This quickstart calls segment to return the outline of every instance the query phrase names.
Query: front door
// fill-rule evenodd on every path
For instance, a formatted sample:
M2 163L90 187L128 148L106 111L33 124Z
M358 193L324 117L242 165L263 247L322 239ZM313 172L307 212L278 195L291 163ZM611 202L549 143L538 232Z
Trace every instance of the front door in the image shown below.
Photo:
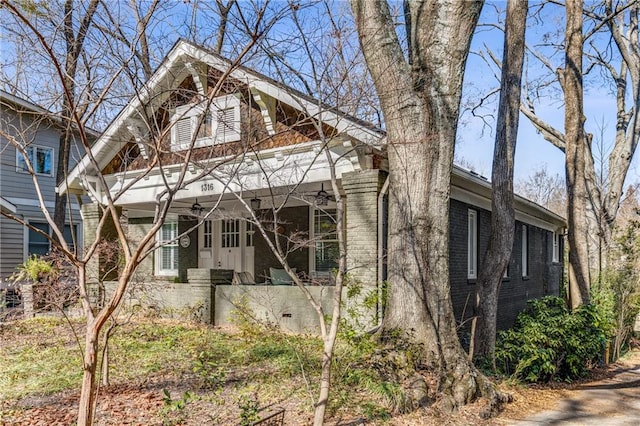
M218 254L218 268L223 269L232 269L238 272L243 272L241 238L243 233L241 231L241 220L237 219L225 219L220 221L220 236Z
M254 270L254 256L253 239L254 231L251 224L241 219L205 220L199 229L199 268L232 269L238 272L250 272L253 276Z
M198 268L205 268L214 269L218 267L216 263L214 248L215 235L214 234L214 220L205 220L199 228L199 255Z

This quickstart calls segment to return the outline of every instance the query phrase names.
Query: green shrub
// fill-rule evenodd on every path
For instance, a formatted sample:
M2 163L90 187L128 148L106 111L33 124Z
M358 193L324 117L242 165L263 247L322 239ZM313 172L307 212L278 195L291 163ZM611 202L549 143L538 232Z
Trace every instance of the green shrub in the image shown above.
M571 380L584 376L593 365L598 362L603 352L606 341L605 331L599 326L602 322L595 307L591 305L581 307L570 313L563 299L551 296L542 299L529 301L527 309L519 314L513 328L499 333L496 348L496 361L498 369L503 373L528 382L541 382L555 380Z

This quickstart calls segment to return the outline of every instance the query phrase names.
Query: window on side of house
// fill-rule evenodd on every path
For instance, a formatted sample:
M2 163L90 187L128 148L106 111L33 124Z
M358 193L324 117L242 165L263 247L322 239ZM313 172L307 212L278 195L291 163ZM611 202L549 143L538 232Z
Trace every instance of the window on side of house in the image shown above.
M557 232L553 232L552 237L552 261L556 263L560 261L560 236Z
M53 176L53 166L54 148L32 145L25 148L27 158L20 151L16 150L16 171L24 173L29 173L29 170L26 159L30 162L36 174L48 176Z
M40 256L45 255L50 251L50 242L48 238L32 229L28 227L27 256L36 255ZM30 222L29 224L34 227L46 234L49 235L50 231L49 225L44 222Z
M50 252L51 246L50 241L48 238L32 229L28 228L27 241L27 255L30 256L35 254L40 256L45 255ZM70 250L73 251L75 246L77 243L77 225L72 225L66 224L63 231L63 236L68 245ZM50 227L46 222L38 222L30 221L29 224L48 235L52 234Z
M167 276L178 276L178 243L177 239L178 233L178 225L177 221L167 221L162 226L157 235L157 243L159 247L156 252L156 275Z
M240 126L240 100L235 94L215 98L207 108L207 101L196 104L184 105L176 108L171 120L173 126L171 130L171 151L178 151L188 149L193 141L193 148L203 147L240 140L241 131Z
M528 250L528 229L527 225L522 225L522 234L521 243L522 241L521 249L522 259L521 257L522 275L523 277L527 277L529 274Z
M467 271L468 279L477 279L477 270L478 236L478 222L477 211L469 208L468 213L468 251L467 255L468 265Z
M339 249L336 220L336 209L314 209L313 224L313 237L315 242L314 247L315 254L314 267L315 272L320 275L329 275L332 271L338 267Z

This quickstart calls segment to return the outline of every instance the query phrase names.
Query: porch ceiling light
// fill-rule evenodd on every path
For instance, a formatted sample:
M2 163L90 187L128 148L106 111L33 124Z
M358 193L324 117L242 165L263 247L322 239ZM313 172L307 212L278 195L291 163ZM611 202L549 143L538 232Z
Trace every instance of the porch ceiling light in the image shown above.
M197 198L196 198L195 202L191 207L191 213L195 216L199 216L203 213L205 209L199 204Z
M250 205L252 210L259 210L261 206L261 199L255 197L250 200Z
M323 184L321 184L321 190L317 193L315 197L315 201L317 206L327 206L328 204L329 198L329 194L325 191L324 190Z

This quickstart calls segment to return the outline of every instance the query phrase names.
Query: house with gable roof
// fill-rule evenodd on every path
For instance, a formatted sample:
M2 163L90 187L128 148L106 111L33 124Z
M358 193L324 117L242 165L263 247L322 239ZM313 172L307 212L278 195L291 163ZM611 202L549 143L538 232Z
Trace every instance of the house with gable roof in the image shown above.
M331 274L336 265L335 205L331 182L331 162L344 200L348 273L368 291L376 291L386 278L386 210L389 188L384 131L190 42L179 40L140 93L129 102L93 145L93 154L107 185L103 187L89 158L81 160L58 190L87 194L97 203L102 203L111 195L127 222L132 243L153 224L155 207L165 198L168 188L176 189L168 218L156 238L158 247L139 269L140 275L145 277L145 294L163 306L177 308L202 303L205 322L226 323L234 301L243 294L249 297L249 304L259 318L269 319L293 331L317 329L313 312L297 288L283 285L289 283L263 235L251 223L248 207L269 226L270 238L280 238L287 247L287 261L308 283L318 297L328 300L331 293ZM559 292L562 274L561 250L564 219L522 197L516 197L516 231L513 256L501 289L499 323L508 327L529 299ZM452 298L461 322L472 316L476 276L490 228L491 186L486 179L455 166L451 179L450 253ZM99 211L95 204L83 206L86 242L94 238ZM268 224L274 208L278 210L278 222ZM377 312L370 312L366 322L375 323ZM133 303L146 303L138 297Z
M32 165L46 209L53 217L56 185L56 162L60 147L60 136L64 125L59 115L16 95L0 90L0 209L4 214L0 214L0 290L13 293L12 285L7 279L16 271L16 267L24 262L30 255L45 255L51 250L50 242L46 237L10 218L12 216L29 224L47 234L52 235L52 230L42 211L37 191L28 168L25 153ZM79 204L75 198L69 202L69 212L63 232L65 238L69 244L73 245L82 239L82 221ZM74 142L70 151L70 165L73 166L81 157L85 150ZM91 130L88 137L93 138L98 135ZM25 149L24 153L16 148L17 143ZM16 302L13 298L9 304Z
M64 125L59 116L27 100L0 90L0 207L2 211L23 220L48 234L52 232L44 217L35 187L23 153L16 149L15 143L23 146L34 170L46 208L53 215L56 185L56 162L60 147L60 135ZM15 268L33 254L40 255L46 254L50 249L50 242L45 238L4 215L0 215L0 280L5 279L15 272ZM82 226L79 203L71 199L69 216L64 231L65 238L70 243L81 238ZM73 141L70 153L70 164L71 168L81 157L85 150ZM97 137L97 133L89 130L89 138Z

